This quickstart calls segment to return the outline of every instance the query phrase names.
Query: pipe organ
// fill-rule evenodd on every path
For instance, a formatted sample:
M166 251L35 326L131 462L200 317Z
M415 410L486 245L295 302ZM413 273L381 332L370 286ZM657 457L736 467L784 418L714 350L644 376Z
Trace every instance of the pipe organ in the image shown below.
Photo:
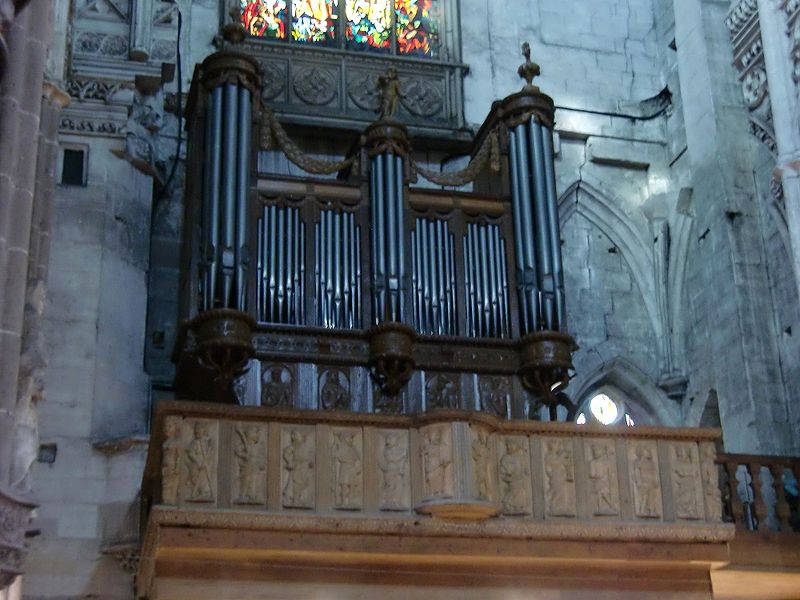
M250 368L272 375L258 378L250 403L325 408L315 395L336 393L336 408L397 412L425 410L439 406L488 410L504 417L536 416L539 405L549 406L551 419L557 417L555 394L567 385L573 344L567 330L554 166L553 101L531 84L529 58L520 70L527 83L523 90L495 104L475 140L469 167L453 175L429 173L416 164L408 130L390 116L380 118L366 130L354 154L335 164L306 157L268 109L257 102L259 82L256 65L244 55L221 53L210 56L196 72L189 108L203 125L190 131L188 194L201 199L196 212L191 201L187 208L186 275L198 284L184 286L186 327L176 349L180 381L202 380L206 399L243 402L241 387L233 384ZM258 173L256 157L260 149L277 147L311 175L303 180ZM422 190L411 185L419 174L445 186L475 181L474 192ZM313 172L350 173L335 181L312 178ZM311 393L311 401L300 400L301 392Z

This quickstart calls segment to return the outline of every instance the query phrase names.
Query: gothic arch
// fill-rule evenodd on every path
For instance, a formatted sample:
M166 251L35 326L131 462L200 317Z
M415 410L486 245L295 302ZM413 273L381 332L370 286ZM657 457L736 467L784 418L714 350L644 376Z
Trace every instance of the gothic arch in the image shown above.
M640 291L652 328L657 339L661 339L665 333L660 316L656 293L656 285L652 261L652 251L642 238L637 228L625 214L611 202L599 191L582 180L574 183L563 193L559 200L559 216L562 227L574 213L580 213L603 232L620 250L623 259L629 267Z
M590 392L604 385L609 385L617 388L647 413L652 419L655 424L665 426L678 426L681 422L680 412L676 403L670 399L662 389L658 387L654 381L629 360L623 357L617 357L602 364L592 372L585 374L580 374L570 383L569 393L576 404L580 403Z

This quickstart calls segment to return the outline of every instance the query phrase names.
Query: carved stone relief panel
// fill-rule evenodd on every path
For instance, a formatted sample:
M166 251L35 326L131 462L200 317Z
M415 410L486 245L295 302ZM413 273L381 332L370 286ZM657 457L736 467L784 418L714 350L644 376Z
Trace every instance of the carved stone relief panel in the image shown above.
M272 101L282 102L286 101L286 96L285 92L287 85L287 67L286 63L280 62L261 62L260 69L262 80L262 98L266 104Z
M329 368L323 370L319 380L320 397L319 402L320 407L325 410L349 410L351 407L351 390L350 381L347 372L341 369L335 368Z
M315 503L316 487L315 483L316 465L316 440L314 427L293 426L282 428L281 451L281 489L282 507L287 508L297 508L314 509Z
M571 439L544 437L542 441L542 454L545 489L545 512L547 516L562 517L576 517L576 499L574 459Z
M587 438L584 443L584 451L587 468L589 499L589 505L593 515L600 516L616 516L620 514L620 500L615 445L613 440L607 439L595 439Z
M78 17L82 19L91 19L122 22L128 22L129 18L129 0L78 0L78 3L76 12Z
M409 439L407 430L379 430L377 436L378 440L377 457L379 488L379 506L381 510L390 511L402 511L410 509L411 505L409 459Z
M694 520L703 518L702 504L703 500L699 455L697 444L690 442L676 442L670 445L669 457L670 461L670 478L676 517L680 519Z
M656 442L650 441L629 441L627 450L628 466L633 497L635 516L643 518L661 518L663 514L662 496L658 461L657 446Z
M412 115L429 118L439 115L442 111L444 104L444 95L443 82L431 79L414 77L410 77L404 81L402 90L401 103Z
M507 418L510 410L511 396L511 382L509 378L505 376L493 375L495 376L483 376L479 377L479 397L482 410L501 418Z
M471 443L471 457L474 488L473 492L478 499L490 502L495 496L495 455L493 451L491 432L481 428L472 428Z
M363 434L361 429L351 428L332 429L332 450L331 454L333 471L331 480L334 503L334 507L341 510L360 510L363 506Z
M294 392L294 374L291 367L287 365L262 363L261 377L262 399L262 405L275 408L278 407L290 407L291 405Z
M308 65L306 66L298 66L293 70L292 88L298 98L304 103L314 106L323 106L331 104L338 98L338 83L339 79L336 69L327 68L316 65Z
M704 502L706 520L713 521L721 521L722 517L722 502L718 468L715 462L716 456L716 451L713 443L701 443L700 450L700 460L701 476L703 488Z
M125 36L116 34L93 32L85 31L76 35L74 43L74 52L78 55L88 55L99 56L122 59L127 59L129 47L128 40Z
M524 515L531 514L532 508L532 501L530 455L528 439L522 436L502 436L498 440L500 499L503 513L507 515Z
M448 423L427 426L420 429L423 485L425 499L450 498L454 495L453 446L452 432Z
M180 502L204 503L212 503L217 500L218 451L219 441L219 422L205 419L186 419L183 426L184 432L182 437L186 441L182 456L182 466L186 476L180 478L182 482L178 492L178 498Z
M167 416L164 422L164 440L162 444L162 452L161 475L162 483L161 500L163 504L173 505L177 504L180 479L182 454L185 444L182 438L182 419L174 416Z
M445 409L455 409L459 407L460 388L459 384L459 380L456 375L441 373L426 373L425 376L426 381L425 390L426 410Z
M242 422L233 424L233 437L232 441L234 458L233 503L245 505L266 505L267 477L267 438L268 434L266 425L250 422Z

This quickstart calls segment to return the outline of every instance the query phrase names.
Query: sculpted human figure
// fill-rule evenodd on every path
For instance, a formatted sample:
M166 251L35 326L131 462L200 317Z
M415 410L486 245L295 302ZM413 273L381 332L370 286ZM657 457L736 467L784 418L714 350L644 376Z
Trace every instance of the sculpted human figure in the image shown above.
M263 379L263 404L270 407L288 406L290 403L288 383L283 380L284 370L281 366L274 366L268 371L269 375Z
M673 446L673 462L672 469L675 492L675 503L677 516L687 518L697 518L699 514L699 509L697 493L697 479L698 471L690 447L681 444Z
M266 454L262 438L262 432L258 425L250 424L244 426L240 426L235 429L238 439L234 451L238 468L237 489L236 499L240 503L261 503L265 502L266 486L265 478L266 468Z
M360 497L361 459L360 451L356 446L356 439L357 433L352 431L334 432L333 456L335 471L335 496L334 501L336 506L340 508L358 508L360 504Z
M381 119L390 119L396 115L398 105L398 101L401 96L400 83L398 78L397 71L394 67L389 67L385 74L380 76L378 80L380 102L379 113Z
M499 464L503 511L508 514L514 514L527 510L527 496L525 472L525 465L527 457L521 440L513 438L506 438L504 446L505 450Z
M618 501L612 490L612 478L616 476L612 466L608 445L601 443L589 443L589 477L591 488L591 496L593 504L593 511L595 515L616 515L619 511Z
M575 512L575 493L573 484L574 478L572 466L572 457L570 451L561 440L551 440L546 443L545 462L545 474L547 478L547 498L548 514L555 516L573 516Z
M201 502L213 501L213 488L211 470L212 466L210 462L213 456L213 441L209 434L209 423L198 421L194 424L193 433L193 438L186 451L186 461L188 477L188 500Z
M660 517L660 504L659 500L660 486L657 466L651 448L643 445L637 445L635 452L635 458L633 462L634 500L636 515L644 517Z
M429 496L445 497L451 494L448 475L448 471L452 461L450 454L449 444L443 435L442 428L437 427L426 430L423 439L423 471L426 488Z
M292 430L289 437L289 443L283 450L282 457L285 470L287 474L285 483L282 492L284 506L306 508L311 507L314 463L313 447L308 443L308 435L297 430Z
M395 432L390 432L384 435L384 443L382 452L378 456L378 466L382 473L382 482L381 493L382 507L388 509L400 509L405 508L404 496L406 472L408 460L407 447L402 441L402 434Z
M167 418L164 427L164 432L165 438L162 447L162 502L165 504L176 504L178 499L178 492L180 480L180 455L183 444L181 438L181 431L180 422L172 418Z
M491 450L489 434L483 431L479 431L475 439L472 443L472 456L474 469L476 489L478 497L484 499L490 498L491 464Z
M324 409L348 409L350 402L349 393L345 387L339 382L340 372L335 370L329 371L321 392L321 401Z
M718 470L715 461L716 453L712 445L703 445L701 452L701 473L705 498L706 512L706 518L709 520L721 520L722 516L722 504Z

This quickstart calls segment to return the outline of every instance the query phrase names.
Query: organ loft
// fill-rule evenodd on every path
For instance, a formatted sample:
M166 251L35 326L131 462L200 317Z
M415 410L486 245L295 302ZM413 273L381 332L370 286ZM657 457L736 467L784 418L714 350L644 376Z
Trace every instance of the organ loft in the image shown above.
M0 600L358 600L596 600L794 600L800 596L800 404L800 246L799 109L800 2L761 0L514 0L0 0Z

